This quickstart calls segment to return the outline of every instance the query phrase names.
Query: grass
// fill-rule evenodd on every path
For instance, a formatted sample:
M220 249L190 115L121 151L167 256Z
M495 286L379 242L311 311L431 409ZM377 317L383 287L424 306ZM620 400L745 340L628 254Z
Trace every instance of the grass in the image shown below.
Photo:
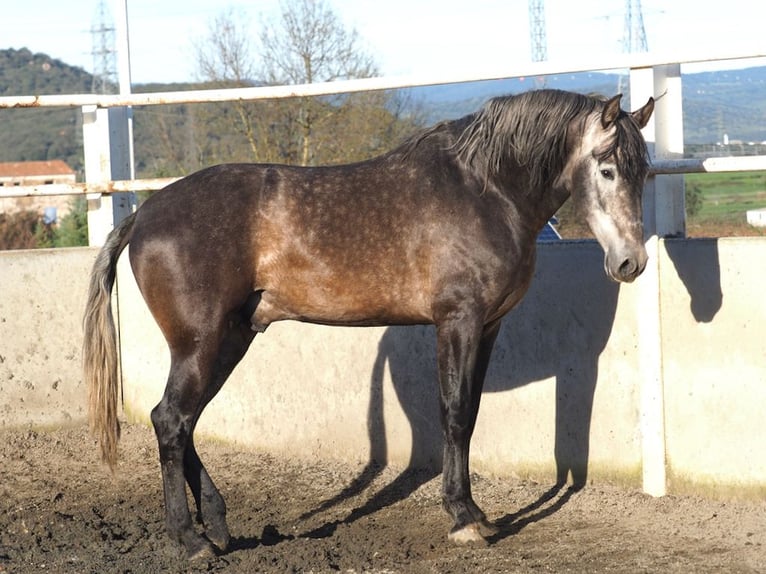
M752 227L746 223L746 211L753 209L766 208L766 170L755 172L686 174L685 178L687 190L687 210L690 204L689 197L690 192L697 196L701 202L698 211L687 218L687 230L690 236L757 235L766 235L766 230Z
M700 191L702 202L699 212L692 217L706 219L724 217L745 217L746 210L766 207L766 171L754 172L697 174L687 174L685 178L687 187L696 188Z

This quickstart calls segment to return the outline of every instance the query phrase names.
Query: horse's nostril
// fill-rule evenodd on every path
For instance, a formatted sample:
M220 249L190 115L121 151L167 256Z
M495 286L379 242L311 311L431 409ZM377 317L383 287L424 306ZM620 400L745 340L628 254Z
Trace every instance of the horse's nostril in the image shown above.
M638 268L637 262L631 258L626 258L620 265L618 269L619 273L621 277L625 278L633 276L636 272Z

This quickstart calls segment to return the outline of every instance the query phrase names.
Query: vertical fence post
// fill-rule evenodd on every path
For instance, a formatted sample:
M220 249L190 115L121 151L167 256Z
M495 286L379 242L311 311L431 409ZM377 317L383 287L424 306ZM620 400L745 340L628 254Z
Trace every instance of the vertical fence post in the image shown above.
M680 64L659 65L654 68L654 83L656 94L659 98L656 103L655 122L655 158L659 160L682 159L684 152L682 88ZM686 235L684 180L684 174L656 175L655 182L656 187L655 204L656 232L659 237L682 237Z
M642 453L642 479L644 492L654 496L666 495L666 459L664 413L664 384L662 366L659 249L658 228L663 225L663 214L658 214L657 194L661 192L657 187L657 177L650 177L645 187L643 200L646 247L649 257L646 269L637 282L637 305L636 309L640 382L640 430ZM652 68L631 69L630 84L632 108L636 109L645 103L650 96L656 96L654 72ZM656 141L656 126L664 121L659 117L666 111L659 107L644 130L651 156L655 157Z
M120 180L129 180L133 178L132 138L130 126L130 109L126 107L110 108L100 108L92 105L83 107L83 131L86 183L106 185L109 181ZM112 194L91 193L87 194L89 243L93 247L103 245L108 234L117 224L134 210L136 202L134 193L116 193Z

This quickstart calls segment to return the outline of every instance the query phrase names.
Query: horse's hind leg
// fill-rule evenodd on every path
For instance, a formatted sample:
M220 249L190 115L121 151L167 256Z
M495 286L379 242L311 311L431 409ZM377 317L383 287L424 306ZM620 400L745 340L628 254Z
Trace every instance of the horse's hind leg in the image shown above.
M188 442L184 458L184 474L196 503L198 520L204 524L206 537L221 550L225 550L229 544L230 536L226 520L226 506L224 501L197 454L192 437ZM199 410L200 413L221 387L244 355L255 335L249 327L249 322L241 322L232 318L224 335L214 367L209 390Z
M150 414L158 442L164 494L166 530L169 536L182 544L191 558L214 554L209 542L195 532L190 515L186 497L186 480L184 470L185 452L192 439L192 432L198 416L198 407L201 402L202 392L207 374L204 367L198 359L199 352L193 352L183 356L172 352L170 373L163 398Z
M226 506L223 498L207 472L196 451L192 437L188 442L184 458L184 475L195 500L197 511L197 520L204 525L206 538L222 551L226 550L231 539L226 521Z
M193 344L171 346L171 369L163 398L153 410L151 415L158 441L163 479L167 529L169 536L182 543L191 559L214 554L210 542L195 532L186 498L185 482L189 483L198 508L198 514L209 528L209 540L225 548L229 540L225 519L225 503L203 466L193 445L193 432L199 417L206 404L214 397L245 352L253 336L240 321L226 318L218 332L209 332L203 337L196 337Z

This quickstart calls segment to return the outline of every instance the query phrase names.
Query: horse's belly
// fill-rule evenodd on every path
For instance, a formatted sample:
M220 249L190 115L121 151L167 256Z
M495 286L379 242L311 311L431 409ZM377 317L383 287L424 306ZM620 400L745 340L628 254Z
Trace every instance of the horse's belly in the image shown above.
M333 325L362 325L367 326L380 325L429 323L431 319L430 304L422 291L412 289L402 290L382 288L382 280L375 285L349 281L332 284L322 283L287 284L276 288L267 288L261 292L259 301L250 319L255 330L262 330L272 322L283 320L294 320Z

